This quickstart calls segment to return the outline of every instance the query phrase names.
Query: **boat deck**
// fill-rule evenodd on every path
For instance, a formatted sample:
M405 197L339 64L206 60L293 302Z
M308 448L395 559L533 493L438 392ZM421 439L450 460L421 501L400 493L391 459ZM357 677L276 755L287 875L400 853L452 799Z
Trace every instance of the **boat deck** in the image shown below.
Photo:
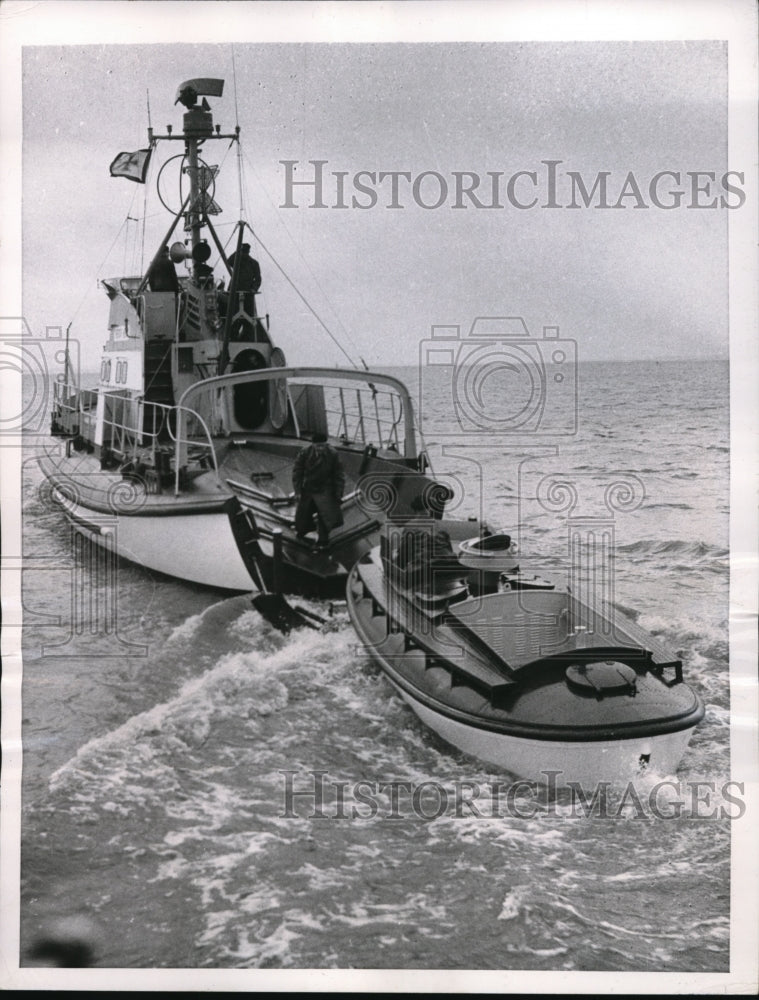
M637 665L635 690L618 697L578 696L565 681L566 660L562 657L549 657L520 672L467 640L467 636L450 627L446 618L432 623L413 613L412 603L385 581L376 551L354 566L348 584L348 608L356 631L369 652L399 688L434 711L474 726L542 739L576 740L617 738L642 732L674 732L692 727L703 716L703 707L694 693L685 683L666 683L657 672ZM511 623L504 619L502 627L509 630Z
M80 504L93 511L109 514L129 514L144 516L174 513L209 513L222 508L233 495L232 490L219 485L214 471L205 472L192 479L179 495L175 494L173 487L166 486L160 491L153 492L140 479L125 479L118 470L103 470L98 458L91 454L75 453L69 457L49 452L39 459L42 470L53 486Z
M286 500L292 498L293 493L292 480L292 459L290 455L250 448L229 447L220 460L219 469L221 478L233 488L254 489L274 499Z

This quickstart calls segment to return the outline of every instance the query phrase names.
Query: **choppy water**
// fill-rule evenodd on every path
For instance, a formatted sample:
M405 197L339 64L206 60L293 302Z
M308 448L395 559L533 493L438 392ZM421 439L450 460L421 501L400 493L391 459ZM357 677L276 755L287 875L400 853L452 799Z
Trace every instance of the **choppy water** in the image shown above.
M708 705L672 787L662 790L663 819L646 807L646 797L660 776L648 775L635 785L644 807L613 789L606 817L578 813L565 798L523 790L504 808L510 777L448 748L416 720L375 667L360 656L343 610L338 608L328 633L300 632L283 638L260 619L245 596L228 598L121 563L113 582L75 545L62 515L45 502L34 465L27 465L25 489L25 609L22 950L54 920L88 917L96 964L103 967L417 968L721 971L729 969L730 818L737 811L721 787L730 778L727 634L728 367L724 363L586 364L580 368L580 424L576 436L540 439L559 454L500 443L443 453L433 434L426 435L436 471L458 489L453 505L463 517L485 508L492 523L517 529L526 567L562 572L567 564L569 517L586 540L594 525L612 521L616 550L613 600L684 655L686 677ZM415 816L408 787L448 796L448 807ZM319 816L306 795L286 802L287 781L296 792L321 783L327 798ZM118 614L118 638L94 635L106 607ZM444 382L432 389L431 413L442 420L449 406ZM695 801L689 781L715 782L707 807ZM560 509L558 482L572 482L574 505ZM350 787L363 780L375 810L355 799ZM334 799L340 782L346 783L342 808ZM87 597L83 612L72 601L72 593ZM609 507L607 486L621 482Z

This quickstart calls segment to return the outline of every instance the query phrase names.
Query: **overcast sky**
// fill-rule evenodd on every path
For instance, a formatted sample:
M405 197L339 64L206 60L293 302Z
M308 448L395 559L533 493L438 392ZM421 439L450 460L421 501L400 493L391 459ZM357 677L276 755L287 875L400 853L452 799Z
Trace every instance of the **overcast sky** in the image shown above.
M693 209L688 171L713 171L718 179L727 169L727 61L723 42L645 42L235 45L224 45L67 46L26 48L23 66L23 201L24 311L35 330L70 322L88 360L97 360L105 334L108 302L96 279L130 271L141 223L130 222L116 239L127 215L141 217L147 192L146 258L150 257L171 220L150 189L108 175L115 154L147 145L147 89L155 131L181 130L181 105L172 105L178 84L198 75L225 79L224 98L209 100L223 132L234 127L237 104L243 142L248 220L296 285L353 357L360 355L369 365L414 363L433 323L468 326L477 315L522 315L535 337L549 324L577 342L580 360L727 356L727 229L729 209ZM309 189L296 189L294 208L284 208L287 181L281 160L296 160L306 172L312 159L326 160L324 195L328 206L336 202L334 171L347 171L345 199L350 205L357 171L439 172L451 187L440 208L421 208L407 182L399 181L399 209L391 209L389 182L377 183L378 203L374 208L312 208ZM580 172L589 188L599 171L609 171L608 200L615 204L627 174L632 171L649 206L648 182L660 170L680 171L685 195L680 209L634 208L635 196L624 199L624 209L546 208L545 159L561 161L557 201L569 203L568 171ZM346 361L258 246L264 278L262 308L271 314L272 334L293 363L341 363ZM453 171L473 171L487 192L488 172L502 172L501 209L455 208ZM239 210L236 161L224 142L204 154L208 163L225 163L216 198L224 210L219 232L227 239ZM538 172L538 190L523 176L513 193L523 204L538 196L536 207L520 210L507 201L505 181L518 170ZM434 201L438 183L430 177L418 191L419 200ZM162 144L156 169L181 145Z

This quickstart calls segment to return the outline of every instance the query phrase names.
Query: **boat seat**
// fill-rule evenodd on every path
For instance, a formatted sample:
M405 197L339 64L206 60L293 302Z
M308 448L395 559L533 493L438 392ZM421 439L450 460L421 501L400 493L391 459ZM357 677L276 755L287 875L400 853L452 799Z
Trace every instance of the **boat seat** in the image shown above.
M427 594L443 595L448 593L452 585L458 585L458 589L466 589L464 578L465 573L455 557L437 557L431 559L414 561L404 566L392 565L387 568L396 585L405 590Z
M461 577L457 579L439 580L433 590L415 590L413 594L414 604L429 617L437 617L445 612L451 602L465 598L468 594L468 588L466 582Z

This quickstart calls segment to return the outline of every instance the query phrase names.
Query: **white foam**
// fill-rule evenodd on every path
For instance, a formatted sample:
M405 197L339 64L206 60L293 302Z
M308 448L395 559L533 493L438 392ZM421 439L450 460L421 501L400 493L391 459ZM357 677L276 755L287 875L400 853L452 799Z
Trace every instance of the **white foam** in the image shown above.
M528 886L516 886L504 898L498 920L512 920L519 916L522 909L523 903L529 891Z

